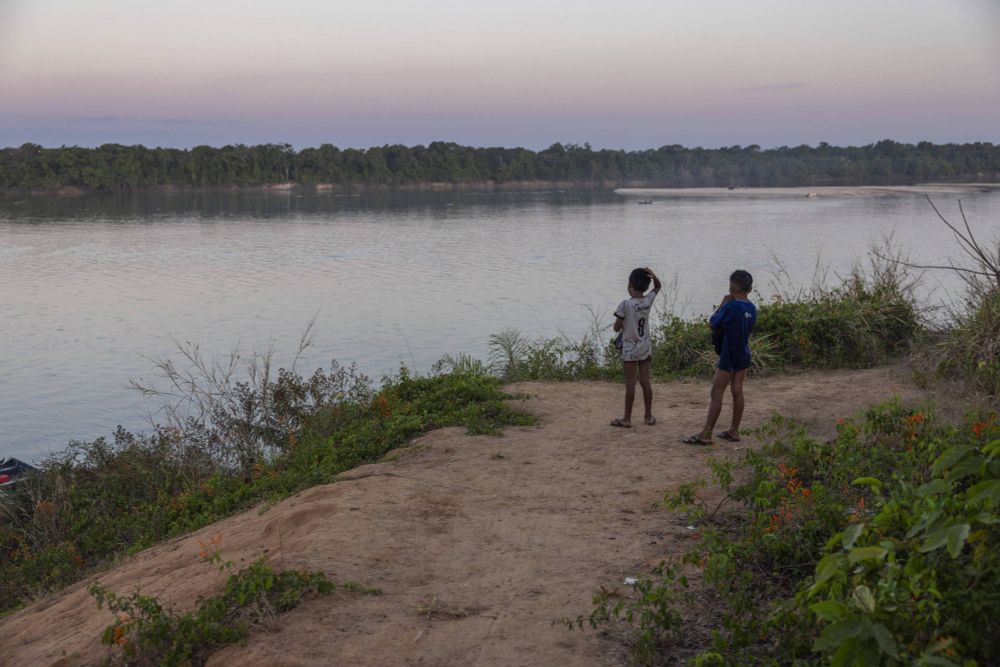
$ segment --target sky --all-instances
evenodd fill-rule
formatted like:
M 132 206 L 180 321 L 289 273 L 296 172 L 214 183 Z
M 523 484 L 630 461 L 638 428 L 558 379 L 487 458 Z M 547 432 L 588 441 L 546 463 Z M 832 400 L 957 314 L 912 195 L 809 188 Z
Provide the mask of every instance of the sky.
M 455 141 L 467 145 L 542 148 L 556 142 L 638 150 L 672 144 L 710 147 L 757 144 L 766 147 L 805 144 L 863 145 L 886 138 L 907 142 L 1000 142 L 1000 0 L 620 0 L 614 3 L 594 0 L 445 0 L 283 1 L 235 0 L 0 0 L 0 146 L 134 144 L 182 147 L 207 144 L 288 142 L 298 148 L 328 143 L 346 147 Z

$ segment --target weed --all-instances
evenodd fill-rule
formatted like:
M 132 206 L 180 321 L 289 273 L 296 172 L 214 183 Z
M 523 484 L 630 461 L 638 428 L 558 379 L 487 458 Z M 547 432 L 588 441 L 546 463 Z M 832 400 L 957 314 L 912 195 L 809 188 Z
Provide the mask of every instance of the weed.
M 164 606 L 157 598 L 141 594 L 138 590 L 128 595 L 119 595 L 95 583 L 87 589 L 96 600 L 99 609 L 106 607 L 115 617 L 115 621 L 102 632 L 101 642 L 110 649 L 110 664 L 137 665 L 202 665 L 210 654 L 222 646 L 244 640 L 252 626 L 266 622 L 295 607 L 308 594 L 328 595 L 338 587 L 320 572 L 274 571 L 261 559 L 253 562 L 246 568 L 229 576 L 223 590 L 219 595 L 199 599 L 195 610 L 182 614 Z M 344 590 L 367 594 L 379 594 L 378 590 L 352 582 L 341 585 Z M 217 551 L 205 560 L 216 563 L 220 560 Z M 232 569 L 232 563 L 223 563 L 221 569 Z

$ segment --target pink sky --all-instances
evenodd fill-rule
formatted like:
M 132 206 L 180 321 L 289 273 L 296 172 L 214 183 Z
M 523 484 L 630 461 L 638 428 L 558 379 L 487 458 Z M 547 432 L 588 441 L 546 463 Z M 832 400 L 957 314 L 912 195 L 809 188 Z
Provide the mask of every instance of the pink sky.
M 504 3 L 392 0 L 351 3 L 291 0 L 279 4 L 247 0 L 176 0 L 170 3 L 139 3 L 122 0 L 0 0 L 0 146 L 25 143 L 94 145 L 109 142 L 180 146 L 232 143 L 290 142 L 299 147 L 324 143 L 355 146 L 447 140 L 474 145 L 521 145 L 538 149 L 556 141 L 631 148 L 678 144 L 712 146 L 756 143 L 765 146 L 806 143 L 864 144 L 886 137 L 904 141 L 1000 141 L 1000 5 L 989 0 L 884 0 L 880 2 L 763 0 L 753 3 L 626 0 L 616 3 L 508 0 Z

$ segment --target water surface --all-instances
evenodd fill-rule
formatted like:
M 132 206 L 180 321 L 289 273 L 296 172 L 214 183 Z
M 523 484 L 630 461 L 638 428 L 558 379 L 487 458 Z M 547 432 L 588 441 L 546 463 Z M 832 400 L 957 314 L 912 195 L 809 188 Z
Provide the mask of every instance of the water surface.
M 225 354 L 239 344 L 245 352 L 274 344 L 278 361 L 287 364 L 306 325 L 316 317 L 315 342 L 298 364 L 305 371 L 338 359 L 376 377 L 405 365 L 424 373 L 441 355 L 465 352 L 485 358 L 489 334 L 513 327 L 531 336 L 576 335 L 588 327 L 588 305 L 607 317 L 624 294 L 630 268 L 647 264 L 678 283 L 668 296 L 686 316 L 706 313 L 725 290 L 729 271 L 744 267 L 757 277 L 758 299 L 770 298 L 778 276 L 787 285 L 808 285 L 820 264 L 830 276 L 846 271 L 874 242 L 889 234 L 913 260 L 936 264 L 959 255 L 951 236 L 921 196 L 817 198 L 763 197 L 657 198 L 648 206 L 610 192 L 376 192 L 358 196 L 282 193 L 223 193 L 0 200 L 0 370 L 0 454 L 34 459 L 73 440 L 108 435 L 117 424 L 143 429 L 152 406 L 127 387 L 129 378 L 151 377 L 151 359 L 170 354 L 175 341 L 197 343 L 208 356 Z M 961 195 L 970 218 L 986 239 L 999 231 L 1000 191 Z M 928 276 L 924 287 L 938 299 L 960 288 L 953 277 Z M 936 195 L 942 210 L 957 217 L 956 195 Z

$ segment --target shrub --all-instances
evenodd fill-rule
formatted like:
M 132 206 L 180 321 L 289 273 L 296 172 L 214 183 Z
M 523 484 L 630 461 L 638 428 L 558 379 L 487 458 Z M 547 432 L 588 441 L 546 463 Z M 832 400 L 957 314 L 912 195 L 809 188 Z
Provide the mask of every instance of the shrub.
M 673 507 L 686 510 L 701 526 L 700 541 L 682 560 L 691 569 L 702 569 L 704 585 L 717 592 L 717 608 L 698 617 L 716 618 L 711 648 L 696 659 L 695 664 L 851 665 L 904 664 L 958 665 L 995 664 L 1000 658 L 996 617 L 1000 609 L 1000 427 L 995 415 L 973 415 L 960 427 L 937 423 L 927 410 L 909 410 L 892 403 L 870 409 L 858 420 L 841 420 L 835 440 L 822 444 L 778 417 L 764 430 L 770 444 L 746 455 L 746 481 L 733 489 L 725 464 L 714 463 L 715 481 L 740 510 L 719 514 L 698 500 L 698 484 L 687 485 L 667 498 Z M 677 642 L 678 630 L 693 620 L 689 609 L 694 600 L 685 572 L 675 566 L 655 570 L 641 590 L 612 607 L 599 592 L 590 621 L 596 626 L 618 619 L 636 625 L 635 655 L 648 662 L 665 653 L 664 643 Z

